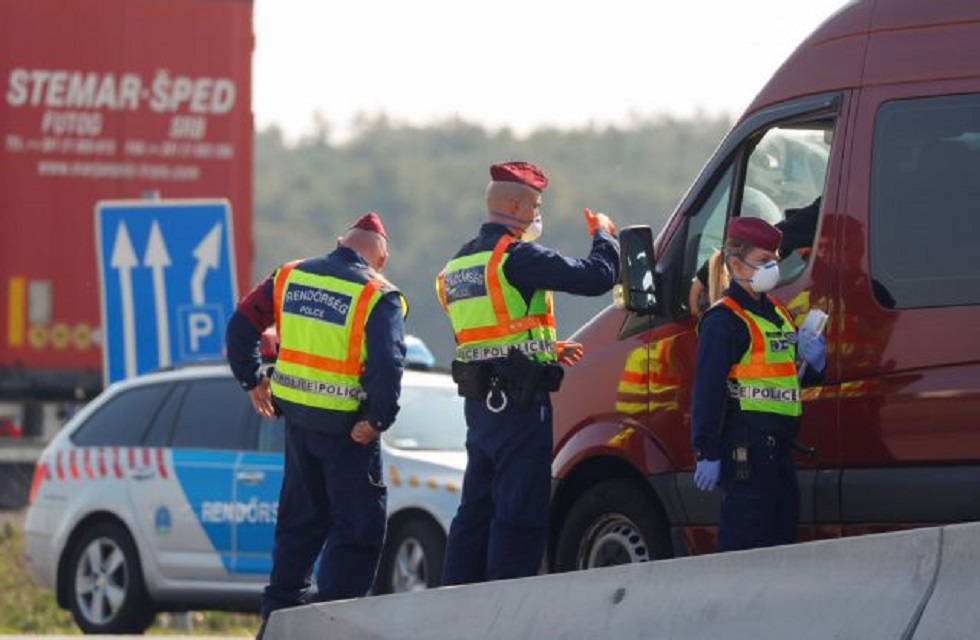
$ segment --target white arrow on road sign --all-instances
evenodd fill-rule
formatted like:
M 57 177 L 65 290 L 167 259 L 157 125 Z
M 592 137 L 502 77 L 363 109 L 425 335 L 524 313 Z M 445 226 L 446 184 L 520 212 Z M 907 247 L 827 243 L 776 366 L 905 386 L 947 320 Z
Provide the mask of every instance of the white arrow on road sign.
M 135 322 L 134 317 L 132 279 L 131 270 L 138 265 L 137 257 L 128 232 L 125 223 L 119 222 L 110 262 L 111 267 L 118 270 L 120 285 L 120 293 L 122 310 L 124 355 L 125 371 L 127 377 L 135 376 L 137 371 L 136 356 Z
M 204 283 L 208 270 L 216 268 L 220 265 L 221 233 L 222 226 L 219 222 L 208 232 L 194 250 L 193 254 L 197 261 L 191 278 L 192 300 L 194 304 L 200 305 L 205 304 Z
M 224 343 L 222 329 L 235 308 L 237 297 L 231 211 L 227 200 L 100 200 L 95 207 L 96 250 L 98 259 L 103 333 L 102 351 L 104 379 L 107 384 L 179 364 L 223 357 Z
M 171 365 L 171 351 L 166 286 L 164 275 L 164 270 L 172 264 L 157 220 L 155 218 L 151 227 L 148 243 L 143 261 L 143 265 L 152 269 L 154 295 L 155 315 L 157 323 L 158 364 L 161 368 Z

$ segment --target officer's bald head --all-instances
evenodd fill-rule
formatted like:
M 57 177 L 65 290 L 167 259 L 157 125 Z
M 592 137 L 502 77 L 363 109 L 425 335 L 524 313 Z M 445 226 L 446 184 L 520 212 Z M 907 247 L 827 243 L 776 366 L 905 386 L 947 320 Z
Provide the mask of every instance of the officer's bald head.
M 375 231 L 369 231 L 356 227 L 352 227 L 346 231 L 344 235 L 338 238 L 338 244 L 357 252 L 373 268 L 378 271 L 382 271 L 387 262 L 388 256 L 387 240 L 385 236 Z
M 489 221 L 502 224 L 520 233 L 524 231 L 531 223 L 541 202 L 541 192 L 531 187 L 515 182 L 491 181 L 487 186 L 485 195 Z

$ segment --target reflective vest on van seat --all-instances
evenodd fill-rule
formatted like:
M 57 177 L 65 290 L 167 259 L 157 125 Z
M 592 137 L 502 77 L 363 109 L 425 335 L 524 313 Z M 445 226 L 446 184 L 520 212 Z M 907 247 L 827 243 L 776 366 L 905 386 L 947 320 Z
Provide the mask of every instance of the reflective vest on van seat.
M 362 284 L 337 277 L 313 274 L 295 268 L 297 261 L 282 266 L 276 274 L 274 284 L 275 321 L 280 342 L 280 349 L 271 383 L 275 397 L 305 406 L 349 412 L 356 412 L 365 396 L 359 381 L 367 354 L 364 333 L 366 322 L 372 310 L 391 285 L 377 276 Z
M 543 362 L 556 360 L 556 335 L 552 291 L 536 290 L 528 305 L 519 290 L 509 283 L 504 273 L 504 266 L 508 258 L 507 248 L 514 239 L 511 235 L 503 235 L 492 251 L 484 251 L 451 259 L 435 281 L 440 302 L 447 313 L 453 328 L 457 345 L 456 359 L 467 362 L 506 357 L 511 347 L 515 347 L 531 359 Z
M 745 323 L 750 335 L 750 346 L 739 362 L 731 367 L 729 374 L 729 395 L 738 400 L 741 410 L 792 416 L 800 416 L 802 412 L 801 395 L 796 362 L 796 332 L 790 315 L 783 305 L 774 299 L 770 299 L 790 330 L 786 331 L 768 320 L 745 309 L 729 296 L 723 296 L 717 303 L 728 307 Z

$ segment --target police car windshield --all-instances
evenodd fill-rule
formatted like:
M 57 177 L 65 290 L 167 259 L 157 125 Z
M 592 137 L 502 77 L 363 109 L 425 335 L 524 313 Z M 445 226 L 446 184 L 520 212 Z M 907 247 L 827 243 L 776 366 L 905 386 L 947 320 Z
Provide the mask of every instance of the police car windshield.
M 401 407 L 394 424 L 384 435 L 386 443 L 390 446 L 402 449 L 415 450 L 464 450 L 466 424 L 463 412 L 463 399 L 458 396 L 455 387 L 424 387 L 404 386 L 399 401 Z

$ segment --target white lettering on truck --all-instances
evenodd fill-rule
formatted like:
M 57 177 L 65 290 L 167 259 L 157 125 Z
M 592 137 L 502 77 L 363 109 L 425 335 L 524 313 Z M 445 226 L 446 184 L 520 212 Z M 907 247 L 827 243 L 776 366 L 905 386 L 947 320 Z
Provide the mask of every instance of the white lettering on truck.
M 166 70 L 158 71 L 151 84 L 145 84 L 140 74 L 16 68 L 9 73 L 5 98 L 9 107 L 43 107 L 51 109 L 86 109 L 90 110 L 137 111 L 145 100 L 150 110 L 159 113 L 175 113 L 179 111 L 193 114 L 222 115 L 231 111 L 236 101 L 236 87 L 234 82 L 227 78 L 195 77 L 177 75 L 173 76 Z

